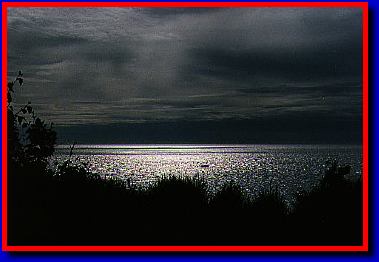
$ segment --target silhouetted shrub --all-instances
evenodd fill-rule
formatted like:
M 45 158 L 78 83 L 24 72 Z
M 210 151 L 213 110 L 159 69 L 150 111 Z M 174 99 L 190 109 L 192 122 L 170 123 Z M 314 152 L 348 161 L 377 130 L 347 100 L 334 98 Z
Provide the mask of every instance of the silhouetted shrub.
M 220 191 L 218 191 L 212 199 L 211 202 L 211 206 L 212 206 L 217 209 L 221 210 L 236 209 L 241 209 L 245 204 L 246 206 L 247 202 L 246 198 L 242 192 L 241 188 L 239 186 L 232 182 L 231 182 L 224 185 L 223 186 Z
M 348 181 L 345 176 L 351 171 L 348 166 L 339 166 L 335 163 L 331 164 L 317 186 L 311 190 L 302 192 L 297 196 L 297 202 L 290 212 L 277 189 L 270 188 L 253 199 L 248 198 L 237 184 L 231 183 L 227 184 L 213 196 L 209 194 L 205 179 L 197 177 L 193 178 L 172 176 L 160 179 L 148 189 L 139 188 L 128 180 L 91 173 L 87 164 L 72 160 L 73 146 L 67 159 L 57 166 L 56 173 L 47 168 L 48 157 L 53 154 L 56 137 L 54 130 L 37 117 L 29 103 L 16 112 L 12 104 L 14 83 L 23 84 L 21 71 L 17 78 L 8 84 L 8 144 L 9 148 L 8 201 L 8 237 L 10 245 L 217 245 L 345 245 L 359 245 L 362 241 L 362 180 Z
M 305 191 L 298 194 L 293 216 L 294 228 L 298 228 L 295 232 L 298 239 L 307 239 L 307 241 L 313 241 L 317 243 L 323 240 L 330 244 L 353 243 L 360 243 L 362 239 L 362 187 L 361 178 L 354 182 L 344 177 L 350 173 L 350 166 L 339 166 L 334 161 L 327 169 L 319 184 L 308 192 Z
M 53 154 L 56 141 L 56 132 L 52 129 L 52 124 L 48 125 L 37 116 L 30 102 L 29 102 L 18 110 L 15 109 L 13 103 L 13 97 L 15 85 L 18 81 L 20 87 L 23 85 L 23 75 L 20 70 L 18 75 L 14 81 L 8 83 L 7 96 L 8 137 L 8 155 L 9 163 L 20 166 L 25 166 L 38 167 L 43 169 L 47 167 L 47 159 Z
M 361 191 L 357 190 L 358 182 L 346 182 L 346 190 L 333 191 L 331 185 L 321 181 L 320 186 L 300 196 L 297 204 L 290 214 L 280 195 L 276 190 L 268 190 L 252 200 L 246 198 L 238 186 L 231 184 L 227 185 L 213 197 L 208 194 L 205 182 L 200 179 L 170 177 L 162 179 L 147 189 L 129 188 L 125 180 L 114 178 L 105 179 L 84 169 L 70 166 L 60 176 L 44 176 L 38 180 L 28 180 L 25 189 L 17 199 L 17 203 L 12 203 L 13 208 L 10 214 L 10 240 L 15 244 L 120 244 L 286 244 L 355 244 L 360 242 L 361 220 L 357 219 L 360 214 Z

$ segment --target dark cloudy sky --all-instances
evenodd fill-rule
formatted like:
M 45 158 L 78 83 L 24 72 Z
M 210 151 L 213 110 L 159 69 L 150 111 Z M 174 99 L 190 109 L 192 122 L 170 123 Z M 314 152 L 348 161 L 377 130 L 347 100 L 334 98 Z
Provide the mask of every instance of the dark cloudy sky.
M 362 94 L 361 67 L 362 11 L 357 8 L 296 8 L 230 8 L 170 9 L 154 8 L 71 8 L 8 8 L 8 77 L 12 78 L 20 68 L 24 71 L 25 85 L 15 94 L 18 105 L 31 101 L 40 116 L 55 123 L 61 142 L 98 143 L 351 143 L 360 143 Z

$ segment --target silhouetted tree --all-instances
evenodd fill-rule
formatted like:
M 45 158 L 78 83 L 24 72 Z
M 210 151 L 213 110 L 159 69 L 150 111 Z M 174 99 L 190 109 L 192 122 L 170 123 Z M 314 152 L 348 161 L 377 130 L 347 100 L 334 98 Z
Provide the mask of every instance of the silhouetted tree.
M 29 166 L 31 165 L 46 168 L 47 164 L 47 158 L 53 154 L 56 141 L 56 133 L 53 129 L 52 124 L 48 125 L 36 115 L 34 110 L 30 102 L 20 108 L 16 111 L 13 100 L 15 85 L 18 81 L 20 88 L 23 84 L 23 74 L 20 70 L 17 77 L 13 81 L 8 82 L 7 99 L 8 135 L 8 159 L 18 166 Z

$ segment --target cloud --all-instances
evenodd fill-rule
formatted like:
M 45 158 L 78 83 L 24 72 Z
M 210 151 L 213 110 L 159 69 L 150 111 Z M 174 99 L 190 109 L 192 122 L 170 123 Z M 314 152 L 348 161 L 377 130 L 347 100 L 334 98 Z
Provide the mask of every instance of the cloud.
M 22 104 L 29 100 L 33 102 L 41 115 L 62 126 L 97 124 L 136 123 L 179 121 L 202 121 L 243 120 L 286 118 L 296 115 L 298 119 L 311 115 L 318 118 L 327 117 L 337 119 L 359 119 L 361 115 L 362 84 L 361 63 L 362 14 L 360 9 L 348 8 L 284 8 L 86 8 L 10 8 L 8 12 L 8 46 L 9 78 L 13 78 L 20 68 L 25 72 L 25 87 L 16 91 L 17 103 Z

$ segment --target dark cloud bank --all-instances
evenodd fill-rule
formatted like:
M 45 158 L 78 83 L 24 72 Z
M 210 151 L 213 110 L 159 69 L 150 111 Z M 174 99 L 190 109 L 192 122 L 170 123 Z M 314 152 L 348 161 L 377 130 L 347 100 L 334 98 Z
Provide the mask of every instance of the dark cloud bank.
M 362 18 L 361 9 L 315 8 L 282 9 L 278 8 L 184 8 L 180 9 L 166 8 L 118 8 L 62 9 L 10 8 L 8 12 L 8 48 L 9 78 L 13 77 L 19 69 L 23 69 L 26 83 L 17 93 L 17 103 L 22 104 L 30 100 L 42 117 L 55 123 L 60 136 L 60 142 L 99 143 L 361 143 L 362 98 L 361 61 Z

